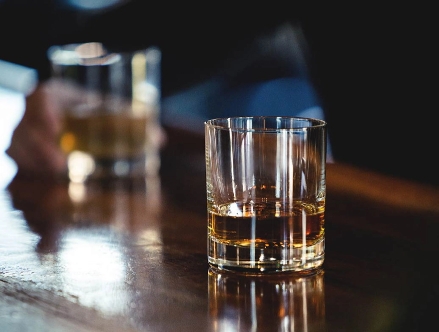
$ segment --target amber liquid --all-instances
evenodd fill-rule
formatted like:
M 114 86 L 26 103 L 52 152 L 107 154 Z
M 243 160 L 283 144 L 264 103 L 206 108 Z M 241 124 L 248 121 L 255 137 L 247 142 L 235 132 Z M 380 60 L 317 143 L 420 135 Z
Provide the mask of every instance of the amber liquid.
M 215 211 L 211 207 L 208 214 L 208 247 L 209 261 L 212 265 L 228 269 L 248 269 L 258 271 L 282 271 L 295 270 L 299 271 L 318 268 L 323 262 L 324 256 L 324 201 L 312 204 L 303 202 L 296 202 L 292 205 L 285 205 L 278 203 L 258 202 L 260 203 L 232 203 L 219 206 Z
M 84 116 L 80 116 L 67 113 L 63 120 L 62 133 L 60 139 L 60 145 L 64 152 L 69 153 L 73 151 L 79 151 L 87 153 L 96 158 L 132 158 L 144 154 L 147 142 L 147 133 L 148 115 L 135 116 L 124 113 L 101 113 Z
M 60 147 L 68 157 L 68 176 L 72 182 L 83 182 L 89 179 L 130 178 L 138 178 L 143 177 L 147 174 L 156 174 L 158 167 L 158 148 L 152 135 L 157 132 L 158 123 L 156 119 L 157 111 L 154 106 L 144 104 L 138 105 L 122 102 L 113 102 L 106 105 L 81 104 L 65 111 L 63 116 L 62 129 L 59 141 Z

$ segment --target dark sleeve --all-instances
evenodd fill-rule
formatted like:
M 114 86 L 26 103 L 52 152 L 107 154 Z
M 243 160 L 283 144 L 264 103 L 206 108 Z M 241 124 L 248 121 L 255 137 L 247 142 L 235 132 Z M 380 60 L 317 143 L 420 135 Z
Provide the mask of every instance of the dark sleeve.
M 246 5 L 233 5 L 220 3 L 206 4 L 182 4 L 164 1 L 124 0 L 115 6 L 99 11 L 83 10 L 66 6 L 62 0 L 0 0 L 0 27 L 2 31 L 11 31 L 6 35 L 4 43 L 8 46 L 0 49 L 0 58 L 37 68 L 42 78 L 48 77 L 49 73 L 46 52 L 50 45 L 92 41 L 103 42 L 108 48 L 118 51 L 141 49 L 154 44 L 162 49 L 162 58 L 163 82 L 169 85 L 163 87 L 164 93 L 189 86 L 219 72 L 229 59 L 234 58 L 256 38 L 289 20 L 294 12 L 290 6 L 271 8 L 264 5 L 252 4 L 251 8 Z
M 283 24 L 295 20 L 294 10 L 286 6 L 271 7 L 254 3 L 249 7 L 245 5 L 233 5 L 217 2 L 206 4 L 199 3 L 193 4 L 174 2 L 132 0 L 125 5 L 88 22 L 87 31 L 91 32 L 91 38 L 104 42 L 107 46 L 116 50 L 122 49 L 131 50 L 156 45 L 162 50 L 162 91 L 164 95 L 183 88 L 191 86 L 212 76 L 220 74 L 232 59 L 244 60 L 240 57 L 253 41 L 253 40 Z

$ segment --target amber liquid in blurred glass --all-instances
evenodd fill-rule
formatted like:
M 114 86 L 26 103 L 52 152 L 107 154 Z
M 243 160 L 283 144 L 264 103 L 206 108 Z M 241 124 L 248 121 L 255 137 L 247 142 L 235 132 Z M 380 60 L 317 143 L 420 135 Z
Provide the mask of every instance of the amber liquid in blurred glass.
M 117 114 L 107 114 L 103 113 L 84 116 L 78 116 L 70 114 L 65 115 L 63 123 L 63 128 L 60 140 L 61 147 L 65 153 L 69 153 L 76 150 L 88 153 L 97 158 L 110 158 L 114 157 L 123 158 L 130 158 L 145 154 L 144 153 L 147 140 L 147 132 L 148 116 L 144 115 L 140 116 L 131 116 L 125 113 Z
M 103 177 L 125 177 L 135 175 L 142 175 L 147 172 L 148 167 L 146 162 L 147 154 L 154 154 L 150 136 L 152 131 L 149 127 L 157 124 L 154 120 L 154 108 L 144 106 L 136 109 L 122 104 L 118 112 L 103 107 L 99 108 L 81 105 L 82 109 L 67 110 L 63 116 L 62 129 L 59 142 L 62 150 L 69 156 L 69 176 L 72 181 L 72 175 L 81 182 L 90 176 Z
M 214 209 L 209 207 L 208 220 L 208 251 L 209 261 L 212 265 L 220 267 L 225 264 L 227 269 L 244 269 L 264 272 L 271 271 L 306 270 L 319 267 L 323 263 L 324 257 L 324 201 L 313 203 L 296 202 L 292 205 L 286 205 L 276 202 L 270 203 L 265 201 L 253 203 L 234 203 L 222 205 Z

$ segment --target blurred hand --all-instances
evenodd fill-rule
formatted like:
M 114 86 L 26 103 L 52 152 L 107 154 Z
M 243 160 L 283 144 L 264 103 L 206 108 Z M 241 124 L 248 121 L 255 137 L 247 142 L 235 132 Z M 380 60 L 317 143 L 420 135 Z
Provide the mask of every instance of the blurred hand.
M 60 116 L 58 98 L 56 91 L 53 87 L 53 82 L 47 82 L 38 86 L 26 99 L 26 108 L 22 119 L 13 133 L 10 145 L 6 152 L 15 162 L 18 167 L 18 174 L 30 176 L 49 177 L 54 177 L 66 170 L 66 158 L 60 149 L 57 144 L 57 139 L 60 129 Z
M 31 95 L 26 98 L 26 108 L 22 119 L 13 133 L 10 146 L 5 152 L 16 162 L 18 169 L 18 175 L 31 177 L 56 178 L 66 174 L 67 170 L 67 158 L 61 149 L 58 144 L 58 139 L 61 129 L 61 111 L 65 106 L 70 104 L 76 100 L 86 98 L 83 92 L 61 83 L 55 79 L 40 84 Z M 161 149 L 166 143 L 166 135 L 162 127 L 159 126 L 149 129 L 153 131 L 152 137 L 153 143 Z

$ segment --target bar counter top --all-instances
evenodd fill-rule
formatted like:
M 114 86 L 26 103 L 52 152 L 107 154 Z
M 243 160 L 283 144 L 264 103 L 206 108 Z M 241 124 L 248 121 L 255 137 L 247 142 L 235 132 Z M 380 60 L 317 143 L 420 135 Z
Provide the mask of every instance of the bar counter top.
M 259 277 L 240 276 L 208 269 L 206 252 L 207 220 L 205 187 L 204 136 L 167 127 L 168 140 L 162 152 L 161 176 L 143 181 L 84 186 L 15 177 L 6 189 L 0 192 L 0 331 L 295 331 L 425 331 L 435 322 L 439 296 L 439 273 L 437 267 L 439 248 L 439 188 L 398 178 L 335 162 L 327 165 L 326 254 L 323 270 L 305 278 L 288 274 Z

